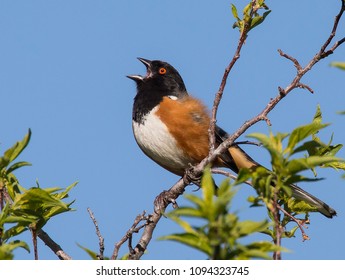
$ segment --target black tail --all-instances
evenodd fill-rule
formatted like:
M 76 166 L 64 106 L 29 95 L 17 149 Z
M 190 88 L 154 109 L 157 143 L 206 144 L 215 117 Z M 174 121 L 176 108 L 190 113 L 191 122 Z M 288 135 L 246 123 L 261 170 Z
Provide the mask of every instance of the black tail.
M 296 185 L 291 185 L 292 195 L 292 196 L 297 199 L 305 202 L 317 208 L 318 212 L 319 212 L 328 218 L 331 218 L 337 214 L 335 210 L 325 203 L 319 199 L 305 191 Z

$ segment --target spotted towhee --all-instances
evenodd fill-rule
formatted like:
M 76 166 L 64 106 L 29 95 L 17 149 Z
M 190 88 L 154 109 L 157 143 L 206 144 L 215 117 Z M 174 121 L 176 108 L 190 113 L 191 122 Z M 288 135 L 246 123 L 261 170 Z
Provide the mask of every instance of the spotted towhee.
M 209 141 L 208 130 L 210 122 L 210 117 L 206 106 L 199 100 L 192 97 L 188 94 L 182 78 L 176 69 L 169 64 L 163 61 L 138 58 L 147 68 L 146 76 L 136 75 L 126 76 L 135 81 L 137 86 L 137 93 L 134 99 L 132 121 L 134 136 L 139 146 L 146 155 L 164 168 L 182 177 L 187 167 L 198 163 L 209 154 Z M 217 167 L 227 167 L 237 173 L 242 168 L 251 168 L 260 165 L 249 156 L 237 145 L 233 145 L 212 164 Z M 330 219 L 336 215 L 336 211 L 319 199 L 295 185 L 291 185 L 292 197 L 304 201 L 317 208 L 318 211 Z M 227 133 L 216 125 L 216 141 L 218 145 L 228 137 Z

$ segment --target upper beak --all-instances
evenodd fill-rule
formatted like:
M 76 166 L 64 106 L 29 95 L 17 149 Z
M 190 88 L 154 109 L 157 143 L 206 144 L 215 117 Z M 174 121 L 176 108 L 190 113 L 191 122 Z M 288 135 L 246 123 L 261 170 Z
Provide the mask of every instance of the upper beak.
M 153 61 L 150 60 L 138 57 L 137 59 L 145 65 L 147 69 L 149 69 L 151 65 L 151 62 Z
M 147 70 L 147 75 L 145 76 L 148 76 L 150 72 L 151 60 L 146 59 L 138 57 L 137 59 L 145 65 Z M 139 75 L 127 75 L 127 77 L 135 81 L 141 81 L 145 78 L 143 76 Z

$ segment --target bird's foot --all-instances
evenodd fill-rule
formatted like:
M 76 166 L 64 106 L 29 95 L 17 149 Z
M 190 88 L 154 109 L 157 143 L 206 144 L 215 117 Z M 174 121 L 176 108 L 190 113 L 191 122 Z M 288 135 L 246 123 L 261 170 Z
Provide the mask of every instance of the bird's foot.
M 184 183 L 187 185 L 191 183 L 192 183 L 199 187 L 200 189 L 201 185 L 202 172 L 200 172 L 196 171 L 194 167 L 192 165 L 190 168 L 186 169 L 186 170 L 183 177 Z
M 174 209 L 178 208 L 178 205 L 174 197 L 175 195 L 172 193 L 168 191 L 165 190 L 159 194 L 155 199 L 154 204 L 154 209 L 155 213 L 159 214 L 163 214 L 167 206 L 171 203 Z

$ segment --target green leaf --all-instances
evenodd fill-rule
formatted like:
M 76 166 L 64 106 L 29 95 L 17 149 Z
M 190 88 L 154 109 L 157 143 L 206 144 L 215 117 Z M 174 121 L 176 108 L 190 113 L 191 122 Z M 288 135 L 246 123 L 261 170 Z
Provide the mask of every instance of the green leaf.
M 283 164 L 283 157 L 282 152 L 283 148 L 282 145 L 282 141 L 289 135 L 285 133 L 278 133 L 275 137 L 271 132 L 268 136 L 264 134 L 258 133 L 253 133 L 248 135 L 248 137 L 256 139 L 262 143 L 264 147 L 268 150 L 271 156 L 272 162 L 272 166 L 279 165 Z
M 295 233 L 298 228 L 299 228 L 298 226 L 294 226 L 290 231 L 285 231 L 284 233 L 284 237 L 291 238 L 291 237 L 295 237 Z
M 332 62 L 330 65 L 333 67 L 340 68 L 338 69 L 345 70 L 345 62 Z
M 241 170 L 240 168 L 238 175 L 236 179 L 235 184 L 236 185 L 244 183 L 249 180 L 251 179 L 251 177 L 252 171 L 246 168 L 242 168 Z
M 311 122 L 316 123 L 322 123 L 322 114 L 320 105 L 317 105 L 317 108 L 313 118 L 313 121 Z
M 2 244 L 0 247 L 0 260 L 12 260 L 14 255 L 13 255 L 12 251 L 18 248 L 22 248 L 29 252 L 30 252 L 30 250 L 28 246 L 25 242 L 17 240 L 8 243 Z
M 5 174 L 6 188 L 9 195 L 13 201 L 17 193 L 18 195 L 23 189 L 24 191 L 23 187 L 21 187 L 17 179 L 13 173 L 8 173 L 10 174 Z
M 340 161 L 344 161 L 339 158 L 331 156 L 311 156 L 307 158 L 294 159 L 288 162 L 286 167 L 290 174 L 295 174 L 301 171 L 313 168 L 319 166 L 326 165 L 324 164 L 336 163 Z
M 174 214 L 177 215 L 188 217 L 200 218 L 203 217 L 203 213 L 198 209 L 197 209 L 190 207 L 179 207 L 174 210 Z M 167 216 L 169 217 L 169 213 Z
M 184 244 L 197 249 L 202 252 L 207 253 L 205 254 L 210 255 L 212 254 L 212 250 L 209 243 L 208 243 L 206 239 L 202 239 L 199 235 L 191 233 L 178 233 L 180 234 L 175 234 L 164 236 L 159 238 L 159 240 L 169 240 L 176 241 L 180 243 Z
M 99 260 L 98 255 L 97 253 L 77 243 L 77 246 L 86 252 L 91 258 L 91 259 L 95 260 Z
M 197 209 L 202 209 L 204 206 L 204 200 L 201 198 L 193 194 L 188 194 L 184 195 L 186 199 L 187 199 L 193 203 L 194 205 L 195 203 L 195 207 L 199 208 Z
M 306 138 L 317 133 L 320 129 L 327 127 L 330 124 L 322 124 L 317 122 L 313 122 L 313 123 L 302 126 L 299 127 L 293 130 L 289 138 L 288 144 L 286 150 L 286 152 L 290 154 L 290 155 L 295 153 L 294 149 L 297 144 Z
M 249 235 L 253 233 L 260 232 L 266 230 L 269 226 L 269 222 L 266 220 L 259 222 L 248 220 L 240 222 L 237 223 L 237 229 L 240 235 L 241 236 L 245 236 Z
M 231 10 L 233 15 L 236 20 L 240 20 L 240 17 L 239 19 L 238 14 L 236 6 L 233 4 L 231 4 Z
M 9 149 L 4 153 L 4 158 L 7 163 L 7 164 L 15 160 L 19 155 L 25 148 L 28 144 L 30 140 L 31 136 L 31 131 L 30 128 L 28 132 L 22 140 L 18 142 Z
M 20 223 L 10 228 L 4 232 L 3 236 L 3 240 L 6 241 L 11 238 L 18 235 L 27 230 L 28 230 L 28 224 L 23 225 Z
M 206 168 L 204 171 L 201 182 L 202 187 L 202 191 L 203 197 L 207 206 L 213 203 L 213 198 L 215 194 L 215 187 L 211 172 L 209 168 Z
M 9 167 L 6 171 L 7 174 L 12 172 L 17 169 L 24 166 L 31 166 L 31 163 L 22 161 L 23 162 L 19 162 L 15 163 Z
M 53 194 L 54 197 L 60 200 L 68 197 L 68 193 L 78 184 L 78 181 L 73 183 L 72 184 L 65 188 L 65 190 L 59 193 Z M 54 192 L 56 192 L 55 190 Z
M 294 174 L 296 175 L 292 175 L 284 182 L 287 184 L 295 184 L 301 182 L 314 182 L 323 180 L 323 178 L 309 178 L 302 175 L 300 175 Z
M 167 215 L 174 221 L 182 228 L 187 232 L 190 233 L 196 234 L 196 232 L 195 230 L 188 222 L 181 219 L 174 214 L 176 213 L 171 213 Z
M 288 250 L 283 247 L 275 245 L 273 243 L 266 241 L 260 241 L 258 242 L 254 242 L 248 246 L 248 252 L 246 252 L 247 255 L 251 257 L 261 258 L 265 258 L 269 259 L 272 257 L 267 257 L 267 254 L 264 253 L 279 251 L 287 252 Z
M 7 217 L 6 216 L 5 222 L 10 223 L 16 223 L 18 224 L 5 232 L 6 238 L 16 235 L 26 230 L 29 225 L 37 229 L 42 228 L 49 219 L 54 216 L 58 214 L 73 210 L 69 207 L 73 202 L 69 203 L 65 203 L 58 199 L 48 192 L 43 189 L 37 188 L 32 188 L 27 190 L 21 194 L 17 194 L 12 204 Z
M 215 212 L 214 205 L 214 200 L 213 200 L 215 193 L 215 187 L 211 172 L 209 168 L 206 168 L 204 171 L 201 182 L 202 188 L 203 203 L 202 210 L 209 219 L 214 219 L 214 210 Z
M 250 29 L 252 29 L 263 23 L 266 17 L 270 14 L 271 10 L 264 12 L 262 16 L 260 15 L 255 16 L 252 20 L 251 23 Z
M 320 143 L 314 140 L 309 141 L 303 143 L 303 144 L 295 148 L 293 151 L 294 154 L 305 151 L 307 151 L 309 155 L 316 155 L 318 150 L 324 146 Z

